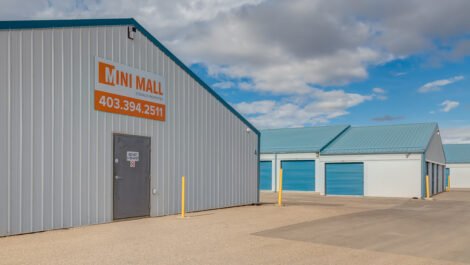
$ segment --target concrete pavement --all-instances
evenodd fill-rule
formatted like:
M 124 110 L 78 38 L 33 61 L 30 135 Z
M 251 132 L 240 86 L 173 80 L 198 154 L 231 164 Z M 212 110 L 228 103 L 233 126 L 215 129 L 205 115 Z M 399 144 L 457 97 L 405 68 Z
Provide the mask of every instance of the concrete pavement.
M 469 228 L 470 218 L 470 192 L 452 192 L 437 196 L 433 201 L 398 199 L 330 197 L 323 197 L 315 194 L 285 193 L 285 207 L 275 207 L 276 194 L 262 193 L 262 206 L 239 207 L 188 214 L 189 218 L 183 220 L 175 216 L 139 219 L 108 224 L 0 238 L 0 264 L 349 264 L 404 264 L 470 264 Z

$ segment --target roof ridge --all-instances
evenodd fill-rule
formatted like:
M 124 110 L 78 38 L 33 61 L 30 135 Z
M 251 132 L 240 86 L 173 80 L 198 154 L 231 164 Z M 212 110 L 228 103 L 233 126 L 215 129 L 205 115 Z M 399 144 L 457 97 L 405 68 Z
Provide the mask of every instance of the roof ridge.
M 347 154 L 374 153 L 419 152 L 425 152 L 434 134 L 438 129 L 438 123 L 419 123 L 371 126 L 351 127 L 339 136 L 332 142 L 322 150 L 322 154 Z M 388 129 L 392 127 L 396 129 Z
M 421 122 L 419 123 L 407 123 L 395 124 L 377 125 L 367 125 L 351 126 L 351 128 L 362 128 L 379 127 L 394 127 L 403 126 L 420 125 L 436 125 L 439 123 L 435 122 Z
M 301 127 L 296 127 L 280 128 L 276 128 L 262 129 L 260 130 L 261 132 L 266 131 L 285 130 L 304 129 L 313 129 L 318 128 L 335 127 L 349 127 L 352 125 L 343 124 L 339 124 L 337 125 L 321 125 L 317 126 Z

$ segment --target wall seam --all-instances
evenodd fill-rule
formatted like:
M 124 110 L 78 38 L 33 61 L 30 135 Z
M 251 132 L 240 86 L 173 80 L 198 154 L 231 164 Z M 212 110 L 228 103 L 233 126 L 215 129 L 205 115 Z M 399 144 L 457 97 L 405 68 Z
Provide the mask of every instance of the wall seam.
M 44 106 L 45 108 L 44 99 L 44 67 L 45 69 L 44 60 L 44 31 L 41 31 L 41 66 L 42 64 L 41 73 L 41 105 L 42 103 L 41 110 L 41 153 L 41 188 L 44 193 L 44 138 Z M 43 228 L 45 227 L 44 222 L 45 215 L 44 214 L 44 194 L 41 197 L 41 223 L 42 221 L 41 226 Z
M 52 119 L 51 126 L 51 165 L 51 194 L 52 198 L 51 205 L 51 221 L 52 227 L 55 227 L 54 208 L 55 192 L 54 187 L 56 174 L 55 165 L 55 158 L 54 160 L 55 150 L 54 145 L 56 144 L 54 140 L 55 140 L 55 112 L 54 114 L 55 106 L 55 58 L 54 54 L 55 48 L 54 43 L 55 30 L 52 30 L 51 53 L 52 58 L 51 62 L 52 66 L 51 77 L 51 94 L 52 100 L 51 98 L 52 103 L 51 110 L 51 121 Z
M 60 193 L 61 197 L 61 203 L 60 201 L 61 209 L 61 227 L 64 227 L 64 202 L 63 204 L 64 198 L 64 176 L 65 172 L 64 163 L 64 129 L 65 117 L 64 113 L 65 109 L 64 105 L 65 95 L 64 96 L 65 91 L 64 86 L 65 84 L 64 77 L 64 31 L 62 28 L 61 33 L 61 88 L 61 103 L 62 101 L 61 108 L 62 108 L 61 115 L 61 152 L 61 186 L 62 188 Z
M 31 79 L 31 103 L 30 101 L 31 106 L 30 115 L 31 115 L 31 119 L 30 123 L 31 127 L 31 133 L 30 137 L 31 143 L 30 161 L 31 165 L 31 170 L 30 174 L 31 176 L 30 199 L 30 207 L 31 205 L 30 212 L 30 230 L 33 231 L 34 216 L 33 213 L 34 182 L 34 155 L 33 157 L 34 151 L 34 115 L 33 117 L 34 111 L 34 98 L 33 93 L 34 87 L 33 83 L 34 77 L 33 79 L 34 67 L 34 55 L 33 51 L 34 41 L 33 30 L 31 30 L 31 45 L 30 49 L 31 53 L 31 71 L 30 75 Z
M 91 194 L 90 189 L 91 169 L 91 110 L 92 108 L 91 103 L 88 104 L 87 127 L 88 141 L 87 146 L 88 144 L 87 152 L 88 150 L 87 158 L 88 156 L 87 179 L 87 206 L 88 214 L 87 223 L 90 224 L 91 222 Z M 89 56 L 88 59 L 88 67 L 87 65 L 88 73 L 89 85 L 92 81 L 91 70 L 91 66 L 93 63 L 91 57 L 91 28 L 88 31 L 88 43 L 87 52 Z M 87 98 L 90 102 L 94 102 L 92 100 L 91 90 L 93 86 L 87 88 L 88 93 L 87 94 Z
M 70 226 L 73 226 L 73 147 L 73 126 L 74 122 L 73 117 L 73 45 L 73 32 L 71 32 L 70 37 L 70 62 L 71 66 L 70 69 L 70 100 L 71 100 L 69 108 L 70 108 L 70 126 L 71 130 L 70 131 L 70 138 L 72 141 L 70 145 L 71 145 L 70 152 L 70 184 L 69 182 L 70 188 Z
M 96 167 L 95 171 L 96 175 L 95 182 L 96 187 L 95 191 L 96 199 L 95 205 L 96 213 L 96 222 L 99 223 L 99 191 L 99 146 L 98 142 L 99 136 L 98 126 L 99 122 L 99 114 L 96 110 L 94 114 L 95 118 L 95 129 L 96 145 L 95 143 L 96 149 L 96 159 L 95 163 Z M 96 58 L 99 54 L 99 40 L 98 36 L 99 30 L 98 27 L 95 31 L 95 37 L 96 41 L 95 50 L 95 58 L 93 64 L 94 69 L 96 66 Z M 93 84 L 95 84 L 95 81 L 93 81 Z
M 19 89 L 20 87 L 19 104 L 20 108 L 19 112 L 20 120 L 19 125 L 20 123 L 19 150 L 19 160 L 22 161 L 23 151 L 23 110 L 22 112 L 23 106 L 23 81 L 22 83 L 23 75 L 23 70 L 22 72 L 23 64 L 23 54 L 22 50 L 23 46 L 23 37 L 22 39 L 23 32 L 20 32 L 19 37 L 19 62 L 20 66 L 19 69 L 20 73 L 19 84 L 20 82 Z M 23 172 L 23 168 L 20 164 L 19 169 L 19 206 L 22 208 L 23 204 L 23 199 L 22 201 L 23 193 L 23 178 L 22 174 Z M 19 210 L 19 220 L 20 232 L 23 226 L 22 209 Z
M 79 225 L 82 225 L 82 188 L 83 176 L 82 171 L 83 163 L 82 158 L 83 146 L 82 148 L 83 140 L 83 135 L 81 134 L 83 126 L 82 125 L 82 104 L 83 106 L 82 97 L 82 91 L 80 91 L 78 100 L 79 102 L 78 113 L 79 111 L 79 128 L 78 130 L 80 134 L 79 137 L 79 184 L 78 201 L 78 205 L 79 212 L 78 216 L 79 220 Z M 79 56 L 79 88 L 82 89 L 82 28 L 79 28 L 78 32 L 79 38 L 78 52 Z
M 12 113 L 11 108 L 11 69 L 11 29 L 8 33 L 8 61 L 7 68 L 8 82 L 7 80 L 8 88 L 8 103 L 7 101 L 8 107 L 8 121 L 7 140 L 8 138 L 7 150 L 8 155 L 7 162 L 8 162 L 7 169 L 7 193 L 8 191 L 7 198 L 7 212 L 8 216 L 7 221 L 7 234 L 11 234 L 11 127 L 11 117 Z

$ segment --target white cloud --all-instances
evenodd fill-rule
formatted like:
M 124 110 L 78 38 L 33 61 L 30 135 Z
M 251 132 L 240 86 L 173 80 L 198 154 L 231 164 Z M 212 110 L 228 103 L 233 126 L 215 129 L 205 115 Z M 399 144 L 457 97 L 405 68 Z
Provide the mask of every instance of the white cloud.
M 440 131 L 442 139 L 445 144 L 458 143 L 470 143 L 470 127 L 459 127 L 455 128 L 441 128 Z
M 418 91 L 421 93 L 425 93 L 435 91 L 440 91 L 444 85 L 445 86 L 462 80 L 465 78 L 462 76 L 453 76 L 455 77 L 450 77 L 452 78 L 438 80 L 427 83 L 420 87 Z
M 241 113 L 247 115 L 261 114 L 265 114 L 271 112 L 277 103 L 275 101 L 267 100 L 260 100 L 262 101 L 246 102 L 242 102 L 235 105 L 235 108 Z
M 363 95 L 346 92 L 342 90 L 326 91 L 317 89 L 313 89 L 311 94 L 290 97 L 281 102 L 270 101 L 268 102 L 265 101 L 243 102 L 234 106 L 247 116 L 249 120 L 255 124 L 259 129 L 272 128 L 295 127 L 310 126 L 328 122 L 328 120 L 349 114 L 348 109 L 358 105 L 366 101 L 374 99 L 372 95 Z
M 383 94 L 387 92 L 382 88 L 376 87 L 374 89 L 373 87 L 373 92 L 377 94 Z
M 252 90 L 254 89 L 254 85 L 252 83 L 246 82 L 240 82 L 239 84 L 238 82 L 238 87 L 243 90 Z
M 285 113 L 289 110 L 300 109 L 299 114 L 291 114 L 300 120 L 292 122 L 292 126 L 326 121 L 332 117 L 348 114 L 348 108 L 372 99 L 386 100 L 388 94 L 377 90 L 370 95 L 352 94 L 342 91 L 339 99 L 329 98 L 330 92 L 315 88 L 326 85 L 341 85 L 368 78 L 368 68 L 395 59 L 419 53 L 436 53 L 440 49 L 435 43 L 444 43 L 454 61 L 469 54 L 469 44 L 455 37 L 470 35 L 470 21 L 468 17 L 470 1 L 465 0 L 443 1 L 439 0 L 349 1 L 294 0 L 290 1 L 274 0 L 117 0 L 2 0 L 0 15 L 3 19 L 32 19 L 134 17 L 187 64 L 202 63 L 208 67 L 210 74 L 221 77 L 216 87 L 227 88 L 231 86 L 227 79 L 244 80 L 231 87 L 258 92 L 262 95 L 282 95 L 291 99 L 277 104 L 272 110 Z M 448 84 L 443 79 L 436 83 L 424 85 L 422 89 L 432 91 Z M 321 111 L 308 104 L 307 99 L 322 107 L 327 108 Z M 309 109 L 314 108 L 312 113 L 301 113 Z M 265 122 L 270 117 L 258 117 Z
M 468 45 L 453 43 L 453 37 L 469 33 L 470 23 L 466 10 L 470 10 L 470 2 L 465 0 L 446 1 L 436 0 L 423 1 L 415 0 L 379 1 L 367 0 L 358 2 L 335 0 L 328 1 L 314 0 L 295 0 L 291 1 L 273 0 L 181 0 L 177 1 L 159 0 L 3 0 L 0 17 L 6 19 L 134 17 L 139 21 L 187 62 L 202 62 L 208 65 L 224 65 L 233 70 L 243 68 L 247 76 L 266 80 L 266 74 L 286 69 L 298 69 L 304 66 L 308 69 L 298 74 L 303 82 L 311 82 L 315 84 L 340 84 L 367 77 L 367 67 L 394 58 L 406 56 L 414 53 L 437 49 L 434 44 L 440 42 L 456 46 L 452 56 L 459 57 L 468 55 Z M 266 73 L 261 76 L 254 76 L 259 70 Z M 292 70 L 285 73 L 287 78 Z
M 398 77 L 402 76 L 407 75 L 407 72 L 392 72 L 391 74 L 396 77 Z
M 233 88 L 235 84 L 233 82 L 229 81 L 221 81 L 223 82 L 219 82 L 212 85 L 213 87 L 221 89 L 226 89 Z
M 367 77 L 367 70 L 363 67 L 362 62 L 380 60 L 380 55 L 373 50 L 360 48 L 359 51 L 350 52 L 348 51 L 341 51 L 336 54 L 320 58 L 303 60 L 301 59 L 295 60 L 286 58 L 284 63 L 275 63 L 262 66 L 246 65 L 242 67 L 238 65 L 223 67 L 214 67 L 210 68 L 213 75 L 221 75 L 228 76 L 232 78 L 251 78 L 253 83 L 243 88 L 258 91 L 269 92 L 277 94 L 307 94 L 313 92 L 310 84 L 339 85 L 347 83 L 352 80 L 358 80 Z
M 404 116 L 394 116 L 386 114 L 386 115 L 381 116 L 372 118 L 371 120 L 373 121 L 380 122 L 388 122 L 392 121 L 401 120 L 405 118 Z
M 384 100 L 388 99 L 387 92 L 382 88 L 376 87 L 372 89 L 373 93 L 374 97 L 380 100 Z
M 443 108 L 441 108 L 441 111 L 445 112 L 449 112 L 454 109 L 458 107 L 460 104 L 460 103 L 456 101 L 446 100 L 439 105 Z

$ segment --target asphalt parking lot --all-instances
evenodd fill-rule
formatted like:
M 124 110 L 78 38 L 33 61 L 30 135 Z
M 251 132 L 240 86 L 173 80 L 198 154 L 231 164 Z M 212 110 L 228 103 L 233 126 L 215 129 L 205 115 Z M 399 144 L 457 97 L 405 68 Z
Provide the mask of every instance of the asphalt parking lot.
M 285 207 L 275 207 L 276 195 L 271 193 L 262 193 L 262 205 L 239 207 L 195 213 L 190 213 L 188 218 L 182 219 L 175 216 L 139 219 L 71 229 L 0 238 L 0 264 L 470 264 L 470 191 L 454 191 L 438 195 L 431 201 L 400 199 L 332 197 L 323 197 L 316 194 L 296 193 L 284 193 Z

